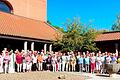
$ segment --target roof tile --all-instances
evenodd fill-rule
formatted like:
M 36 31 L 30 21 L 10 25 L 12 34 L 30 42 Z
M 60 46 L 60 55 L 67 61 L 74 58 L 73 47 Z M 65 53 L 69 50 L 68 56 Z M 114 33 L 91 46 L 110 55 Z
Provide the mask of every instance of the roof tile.
M 25 37 L 38 39 L 49 40 L 55 40 L 55 38 L 56 30 L 50 26 L 48 25 L 44 22 L 36 20 L 26 18 L 14 15 L 8 14 L 9 13 L 0 12 L 0 34 L 10 35 L 12 36 L 16 36 Z
M 97 36 L 95 41 L 107 41 L 116 40 L 120 40 L 120 31 L 116 31 L 118 32 L 110 32 L 102 34 L 101 34 Z

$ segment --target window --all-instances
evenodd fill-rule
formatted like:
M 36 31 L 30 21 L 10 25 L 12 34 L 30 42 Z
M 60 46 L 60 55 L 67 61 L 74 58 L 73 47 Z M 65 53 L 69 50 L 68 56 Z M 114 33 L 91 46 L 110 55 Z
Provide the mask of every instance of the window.
M 11 13 L 11 11 L 10 7 L 3 2 L 0 1 L 0 11 L 7 12 L 7 13 Z

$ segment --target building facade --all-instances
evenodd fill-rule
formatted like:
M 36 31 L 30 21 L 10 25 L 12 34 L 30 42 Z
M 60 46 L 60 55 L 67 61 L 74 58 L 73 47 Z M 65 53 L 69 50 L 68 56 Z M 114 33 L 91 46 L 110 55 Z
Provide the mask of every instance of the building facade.
M 113 31 L 111 32 L 106 32 L 97 36 L 96 39 L 96 44 L 100 51 L 104 52 L 117 53 L 119 56 L 120 54 L 120 31 Z
M 40 50 L 44 49 L 44 52 L 49 51 L 51 52 L 52 50 L 52 41 L 55 40 L 55 37 L 57 33 L 56 29 L 47 24 L 47 0 L 0 0 L 0 34 L 0 49 L 2 50 L 4 48 L 13 49 L 17 49 L 22 50 L 23 48 L 26 52 L 29 48 L 29 50 Z

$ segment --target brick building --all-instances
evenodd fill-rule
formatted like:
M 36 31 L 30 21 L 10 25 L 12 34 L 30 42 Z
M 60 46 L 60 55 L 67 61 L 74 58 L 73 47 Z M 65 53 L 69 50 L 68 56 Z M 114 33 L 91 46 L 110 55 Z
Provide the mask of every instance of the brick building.
M 10 49 L 14 49 L 18 48 L 19 50 L 24 49 L 26 51 L 27 49 L 32 50 L 40 50 L 44 49 L 45 53 L 46 53 L 47 50 L 52 51 L 52 41 L 55 40 L 55 36 L 57 33 L 56 29 L 55 29 L 46 23 L 47 19 L 47 0 L 0 0 L 0 34 L 0 48 L 1 50 L 6 47 L 6 48 Z

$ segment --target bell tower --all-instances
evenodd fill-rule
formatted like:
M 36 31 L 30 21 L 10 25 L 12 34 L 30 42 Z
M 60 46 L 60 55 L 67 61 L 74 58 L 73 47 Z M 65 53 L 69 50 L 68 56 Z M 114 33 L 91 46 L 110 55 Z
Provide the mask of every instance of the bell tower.
M 5 0 L 3 1 L 8 1 L 10 4 L 11 2 L 11 4 L 13 7 L 13 14 L 16 15 L 21 16 L 32 19 L 36 20 L 45 21 L 46 23 L 47 19 L 47 0 Z

